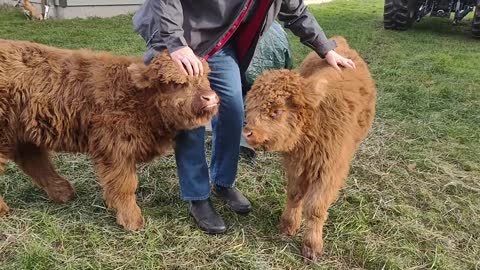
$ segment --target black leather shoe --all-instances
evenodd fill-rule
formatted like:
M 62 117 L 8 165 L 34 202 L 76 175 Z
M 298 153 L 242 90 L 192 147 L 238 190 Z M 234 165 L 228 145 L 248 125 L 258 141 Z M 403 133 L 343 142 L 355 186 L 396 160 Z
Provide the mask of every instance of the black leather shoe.
M 249 213 L 252 209 L 251 203 L 249 201 L 238 189 L 234 188 L 223 187 L 214 185 L 213 189 L 213 193 L 222 200 L 238 214 L 245 214 Z
M 220 234 L 226 232 L 226 227 L 222 217 L 216 212 L 209 198 L 205 200 L 193 201 L 192 200 L 189 204 L 190 213 L 194 218 L 201 230 L 208 234 Z

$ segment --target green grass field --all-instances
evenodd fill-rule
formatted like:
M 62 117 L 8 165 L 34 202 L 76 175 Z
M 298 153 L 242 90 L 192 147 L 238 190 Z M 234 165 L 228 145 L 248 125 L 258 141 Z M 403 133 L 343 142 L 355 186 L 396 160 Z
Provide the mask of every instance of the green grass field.
M 383 0 L 337 0 L 329 4 L 310 7 L 329 36 L 344 35 L 368 62 L 379 90 L 376 122 L 369 138 L 364 142 L 355 158 L 347 185 L 332 208 L 325 229 L 325 253 L 317 263 L 306 265 L 301 256 L 302 233 L 292 238 L 281 238 L 276 227 L 285 200 L 283 176 L 277 155 L 260 153 L 257 164 L 240 163 L 238 185 L 253 202 L 255 209 L 249 216 L 237 216 L 215 201 L 229 226 L 228 233 L 220 236 L 207 236 L 197 229 L 188 213 L 185 203 L 180 200 L 174 159 L 170 156 L 139 168 L 140 180 L 138 200 L 146 219 L 146 229 L 135 233 L 126 232 L 116 225 L 113 212 L 106 209 L 90 163 L 85 156 L 57 155 L 55 159 L 58 170 L 75 184 L 78 198 L 64 205 L 52 204 L 14 164 L 10 164 L 0 182 L 0 192 L 13 210 L 9 217 L 0 219 L 0 269 L 347 269 L 480 269 L 480 41 L 469 38 L 470 19 L 453 26 L 449 20 L 427 18 L 407 32 L 384 31 L 382 26 Z M 143 55 L 144 43 L 132 30 L 130 15 L 111 19 L 27 21 L 19 10 L 0 8 L 0 38 L 29 40 L 63 48 L 88 48 L 111 51 L 118 54 Z M 310 51 L 292 37 L 296 64 Z

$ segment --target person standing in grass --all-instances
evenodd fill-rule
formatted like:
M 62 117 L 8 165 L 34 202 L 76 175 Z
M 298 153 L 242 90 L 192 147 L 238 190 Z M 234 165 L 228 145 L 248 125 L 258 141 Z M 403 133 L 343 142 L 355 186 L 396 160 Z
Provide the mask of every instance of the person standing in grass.
M 272 23 L 277 18 L 300 39 L 302 43 L 314 50 L 332 66 L 340 71 L 340 66 L 354 68 L 354 63 L 335 52 L 336 43 L 328 39 L 314 17 L 307 9 L 302 0 L 211 0 L 207 1 L 191 0 L 147 0 L 133 18 L 135 30 L 145 39 L 148 48 L 144 60 L 147 65 L 157 53 L 166 49 L 181 72 L 193 76 L 203 75 L 202 61 L 208 61 L 211 70 L 209 77 L 212 89 L 217 93 L 221 101 L 218 114 L 212 121 L 213 135 L 211 163 L 208 168 L 205 151 L 205 127 L 181 132 L 176 138 L 175 155 L 182 199 L 189 202 L 190 212 L 201 229 L 207 233 L 223 233 L 226 229 L 223 219 L 216 211 L 209 198 L 211 191 L 235 211 L 242 214 L 250 212 L 252 207 L 248 199 L 234 186 L 238 165 L 241 134 L 244 114 L 242 95 L 242 75 L 248 67 L 259 39 Z M 211 189 L 210 182 L 214 185 Z

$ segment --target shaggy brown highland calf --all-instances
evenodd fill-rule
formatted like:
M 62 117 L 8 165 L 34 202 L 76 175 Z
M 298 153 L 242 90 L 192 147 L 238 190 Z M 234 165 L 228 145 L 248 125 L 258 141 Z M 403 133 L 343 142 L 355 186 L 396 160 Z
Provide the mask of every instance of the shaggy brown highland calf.
M 52 201 L 63 203 L 73 198 L 74 190 L 69 182 L 57 174 L 49 158 L 49 151 L 86 153 L 92 158 L 107 205 L 116 210 L 117 222 L 129 230 L 141 229 L 144 223 L 141 211 L 136 202 L 135 193 L 137 186 L 136 164 L 149 161 L 170 149 L 177 131 L 205 125 L 217 111 L 218 97 L 211 89 L 207 76 L 194 78 L 183 75 L 166 53 L 159 54 L 150 65 L 145 66 L 140 58 L 132 58 L 81 50 L 64 50 L 27 42 L 0 40 L 0 168 L 2 172 L 8 159 L 13 160 L 40 188 L 44 189 Z M 0 215 L 8 213 L 8 208 L 0 196 Z
M 306 258 L 314 260 L 323 250 L 323 227 L 327 217 L 327 210 L 334 201 L 348 174 L 351 160 L 359 144 L 366 136 L 374 118 L 376 95 L 375 85 L 370 75 L 367 65 L 357 53 L 349 47 L 344 38 L 336 37 L 338 53 L 353 60 L 358 68 L 345 70 L 338 72 L 314 53 L 308 55 L 298 70 L 300 74 L 291 71 L 283 70 L 267 72 L 257 79 L 247 96 L 246 105 L 246 124 L 244 135 L 250 145 L 268 150 L 281 152 L 283 156 L 283 163 L 288 181 L 286 207 L 280 220 L 280 229 L 283 234 L 292 235 L 299 229 L 303 211 L 306 221 L 303 254 Z

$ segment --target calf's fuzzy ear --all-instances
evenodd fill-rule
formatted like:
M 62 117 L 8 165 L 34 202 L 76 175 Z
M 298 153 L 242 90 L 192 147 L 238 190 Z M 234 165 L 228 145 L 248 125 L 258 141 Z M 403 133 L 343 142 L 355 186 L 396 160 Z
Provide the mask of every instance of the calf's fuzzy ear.
M 292 101 L 296 106 L 303 107 L 309 107 L 314 108 L 319 106 L 326 94 L 327 80 L 321 79 L 314 79 L 316 80 L 309 79 L 305 79 L 302 77 L 301 79 L 303 83 L 299 84 L 301 88 L 296 94 L 292 95 Z M 297 76 L 301 77 L 300 75 Z
M 140 89 L 144 89 L 152 86 L 152 82 L 146 74 L 147 68 L 147 66 L 143 64 L 139 63 L 133 63 L 127 68 L 133 82 L 136 87 Z
M 310 102 L 310 106 L 314 107 L 318 107 L 323 100 L 327 94 L 328 81 L 325 79 L 319 79 L 321 80 L 316 80 L 312 82 L 307 83 L 308 87 L 306 88 L 310 88 L 310 90 L 306 89 L 306 93 L 304 93 L 307 98 Z

